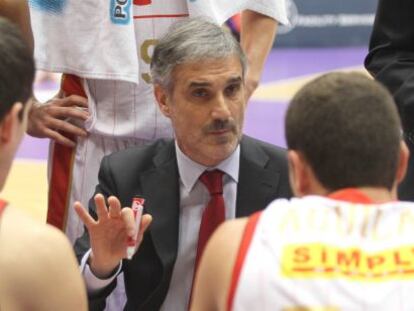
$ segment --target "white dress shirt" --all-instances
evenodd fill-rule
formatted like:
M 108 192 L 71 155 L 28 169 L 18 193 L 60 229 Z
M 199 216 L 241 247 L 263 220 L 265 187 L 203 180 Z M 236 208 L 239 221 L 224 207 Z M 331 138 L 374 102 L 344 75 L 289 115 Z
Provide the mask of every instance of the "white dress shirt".
M 176 153 L 179 176 L 180 192 L 180 210 L 178 248 L 177 257 L 173 270 L 169 289 L 165 300 L 160 310 L 165 311 L 186 310 L 188 307 L 188 302 L 191 290 L 198 238 L 199 229 L 203 212 L 210 199 L 210 195 L 207 188 L 199 179 L 200 175 L 206 170 L 219 169 L 225 173 L 223 176 L 223 195 L 225 203 L 225 207 L 226 219 L 230 219 L 235 218 L 235 214 L 240 155 L 240 146 L 238 146 L 232 154 L 218 165 L 214 167 L 206 167 L 195 162 L 185 155 L 176 144 Z M 108 279 L 102 280 L 93 275 L 87 262 L 90 252 L 89 250 L 83 258 L 81 265 L 81 269 L 89 292 L 95 292 L 109 285 L 116 276 L 117 273 Z M 121 271 L 121 264 L 118 270 Z

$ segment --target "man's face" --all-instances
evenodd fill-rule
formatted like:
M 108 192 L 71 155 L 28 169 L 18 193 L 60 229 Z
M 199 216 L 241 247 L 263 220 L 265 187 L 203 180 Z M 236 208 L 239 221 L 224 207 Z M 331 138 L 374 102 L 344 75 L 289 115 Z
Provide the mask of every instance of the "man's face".
M 213 59 L 177 65 L 172 72 L 173 86 L 172 90 L 167 91 L 159 86 L 155 87 L 155 93 L 161 109 L 164 114 L 171 119 L 175 132 L 177 142 L 181 150 L 194 161 L 207 166 L 213 166 L 225 159 L 235 150 L 241 138 L 245 107 L 244 83 L 242 73 L 242 67 L 238 57 L 232 56 L 221 59 Z

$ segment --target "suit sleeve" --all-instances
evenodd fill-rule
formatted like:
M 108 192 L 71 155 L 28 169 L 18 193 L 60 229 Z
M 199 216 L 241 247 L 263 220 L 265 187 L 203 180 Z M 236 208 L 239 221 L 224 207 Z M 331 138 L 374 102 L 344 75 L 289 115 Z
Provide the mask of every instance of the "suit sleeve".
M 369 53 L 365 60 L 365 67 L 377 80 L 381 82 L 388 88 L 395 98 L 405 131 L 414 133 L 414 19 L 411 14 L 414 12 L 414 1 L 410 0 L 380 0 L 378 5 L 376 17 L 370 42 Z
M 96 187 L 95 192 L 93 196 L 89 201 L 89 214 L 95 219 L 97 219 L 95 204 L 93 197 L 98 193 L 103 194 L 106 199 L 111 195 L 116 195 L 116 187 L 113 181 L 111 174 L 110 166 L 110 162 L 107 156 L 105 156 L 102 161 L 99 171 L 98 180 L 98 184 Z M 93 294 L 88 293 L 88 298 L 89 310 L 103 310 L 105 307 L 105 302 L 106 298 L 113 290 L 116 286 L 116 277 L 108 286 L 97 293 Z M 74 248 L 75 248 L 75 252 L 79 262 L 80 262 L 86 253 L 90 248 L 89 235 L 87 230 L 85 226 L 84 230 L 84 234 L 76 241 Z

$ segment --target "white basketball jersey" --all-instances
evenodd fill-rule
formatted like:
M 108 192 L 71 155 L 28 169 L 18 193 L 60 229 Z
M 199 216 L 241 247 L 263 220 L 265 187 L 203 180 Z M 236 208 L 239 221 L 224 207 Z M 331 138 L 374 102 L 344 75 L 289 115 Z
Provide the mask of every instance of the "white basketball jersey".
M 88 96 L 91 118 L 85 123 L 86 129 L 90 132 L 105 136 L 121 138 L 137 138 L 150 141 L 159 138 L 172 137 L 172 128 L 169 121 L 159 110 L 154 97 L 150 76 L 150 64 L 153 51 L 158 39 L 162 36 L 175 21 L 188 17 L 187 0 L 152 1 L 146 0 L 134 0 L 133 15 L 139 64 L 139 85 L 124 81 L 91 79 L 85 79 L 85 90 Z
M 230 298 L 232 302 L 232 310 L 289 311 L 319 310 L 317 311 L 358 310 L 414 310 L 414 204 L 406 202 L 393 202 L 382 204 L 369 204 L 353 203 L 317 196 L 308 196 L 300 199 L 274 201 L 259 217 L 246 256 L 237 260 L 245 260 L 236 285 L 234 298 Z M 234 274 L 233 279 L 238 279 Z

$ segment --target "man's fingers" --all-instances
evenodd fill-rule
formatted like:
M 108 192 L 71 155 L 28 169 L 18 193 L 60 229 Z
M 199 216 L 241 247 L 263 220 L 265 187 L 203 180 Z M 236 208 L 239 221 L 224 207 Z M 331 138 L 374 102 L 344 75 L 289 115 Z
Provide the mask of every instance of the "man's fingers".
M 109 210 L 109 216 L 112 218 L 120 218 L 121 216 L 121 205 L 119 201 L 115 196 L 112 196 L 108 198 Z
M 50 115 L 56 118 L 63 119 L 71 118 L 75 119 L 79 119 L 84 121 L 88 119 L 89 117 L 89 112 L 83 108 L 77 107 L 54 107 L 52 106 L 48 108 L 48 111 Z
M 88 212 L 79 201 L 78 203 L 78 201 L 74 203 L 74 207 L 77 214 L 87 228 L 89 229 L 90 227 L 91 226 L 96 224 L 95 220 L 90 216 Z
M 134 239 L 135 239 L 136 236 L 135 221 L 132 209 L 128 207 L 126 207 L 121 210 L 121 216 L 124 222 L 126 231 L 128 236 Z
M 88 102 L 87 98 L 81 96 L 75 95 L 72 95 L 61 98 L 55 98 L 49 101 L 50 104 L 52 104 L 63 107 L 72 107 L 76 106 L 86 108 L 88 108 Z
M 75 147 L 76 145 L 77 144 L 73 141 L 64 136 L 58 132 L 47 128 L 45 128 L 43 133 L 42 137 L 46 137 L 50 138 L 58 143 L 68 147 Z
M 65 120 L 55 119 L 53 119 L 48 122 L 48 126 L 47 127 L 55 130 L 59 130 L 62 131 L 78 136 L 86 137 L 87 135 L 87 131 L 82 128 L 75 125 Z
M 96 208 L 96 212 L 98 216 L 98 220 L 105 220 L 109 218 L 108 210 L 106 204 L 104 196 L 101 194 L 96 194 L 94 198 Z
M 145 232 L 148 228 L 152 221 L 152 217 L 150 214 L 146 214 L 142 216 L 141 221 L 140 229 L 138 235 L 137 239 L 137 243 L 141 243 L 143 236 Z
M 148 228 L 152 221 L 152 216 L 150 214 L 146 214 L 142 216 L 140 231 L 140 234 L 143 234 Z

